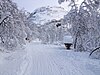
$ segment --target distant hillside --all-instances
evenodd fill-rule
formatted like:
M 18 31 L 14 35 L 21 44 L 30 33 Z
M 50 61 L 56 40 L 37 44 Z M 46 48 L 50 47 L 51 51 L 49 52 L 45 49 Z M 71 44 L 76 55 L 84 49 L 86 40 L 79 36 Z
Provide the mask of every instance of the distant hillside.
M 37 24 L 43 24 L 49 22 L 54 19 L 57 20 L 61 20 L 59 19 L 63 18 L 64 15 L 66 15 L 67 11 L 63 10 L 65 9 L 61 7 L 42 7 L 37 9 L 32 13 L 31 13 L 29 17 L 28 18 L 28 19 Z

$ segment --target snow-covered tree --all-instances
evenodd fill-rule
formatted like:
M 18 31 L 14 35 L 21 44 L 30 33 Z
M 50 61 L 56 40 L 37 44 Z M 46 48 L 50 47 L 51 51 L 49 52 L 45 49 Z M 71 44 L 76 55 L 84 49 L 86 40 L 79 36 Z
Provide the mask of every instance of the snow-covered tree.
M 38 29 L 39 27 L 39 31 L 40 35 L 39 33 L 39 39 L 41 39 L 43 43 L 52 43 L 56 42 L 57 44 L 58 41 L 62 41 L 63 36 L 62 38 L 63 35 L 62 32 L 63 34 L 63 30 L 61 26 L 61 20 L 53 20 L 50 22 L 48 22 L 43 25 L 39 26 Z M 59 25 L 59 26 L 58 27 L 58 25 Z
M 72 7 L 71 9 L 68 13 L 64 18 L 66 22 L 64 23 L 68 23 L 66 24 L 71 25 L 70 32 L 72 35 L 74 39 L 74 48 L 76 48 L 76 50 L 83 51 L 91 51 L 96 48 L 100 47 L 100 20 L 99 22 L 100 18 L 100 0 L 84 0 L 80 5 L 80 6 L 77 5 L 76 0 L 67 0 L 70 1 L 70 6 Z M 60 2 L 62 2 L 65 0 L 60 0 Z
M 22 46 L 20 45 L 25 44 L 25 38 L 27 35 L 26 30 L 25 32 L 26 28 L 25 23 L 26 25 L 25 18 L 26 18 L 25 14 L 18 10 L 17 5 L 10 0 L 0 0 L 0 47 L 7 50 L 13 50 L 19 46 Z

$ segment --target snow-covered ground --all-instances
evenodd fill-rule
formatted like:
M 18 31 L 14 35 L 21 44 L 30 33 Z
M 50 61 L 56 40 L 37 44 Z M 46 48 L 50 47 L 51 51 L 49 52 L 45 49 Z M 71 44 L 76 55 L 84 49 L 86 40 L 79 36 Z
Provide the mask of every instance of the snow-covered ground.
M 29 63 L 26 70 L 25 69 L 24 75 L 100 75 L 100 61 L 95 59 L 91 59 L 88 57 L 88 53 L 82 52 L 74 52 L 71 50 L 65 50 L 64 46 L 51 45 L 47 45 L 41 44 L 34 42 L 36 43 L 30 43 L 30 45 L 26 48 L 28 52 L 29 58 Z
M 22 74 L 22 73 L 24 69 L 26 64 L 24 63 L 28 63 L 27 54 L 28 53 L 24 50 L 16 50 L 18 51 L 10 52 L 0 52 L 0 75 L 18 75 Z M 23 70 L 22 71 L 22 69 L 23 69 Z
M 5 54 L 0 54 L 0 75 L 100 75 L 100 60 L 95 59 L 91 59 L 88 57 L 88 53 L 84 52 L 75 52 L 71 50 L 67 50 L 63 47 L 65 46 L 50 45 L 40 44 L 40 42 L 32 42 L 28 44 L 27 43 L 25 51 L 24 50 L 22 51 L 18 50 L 20 51 L 14 52 L 9 54 L 9 52 L 7 55 L 3 56 Z M 28 52 L 25 52 L 26 50 Z M 2 57 L 4 58 L 1 58 Z

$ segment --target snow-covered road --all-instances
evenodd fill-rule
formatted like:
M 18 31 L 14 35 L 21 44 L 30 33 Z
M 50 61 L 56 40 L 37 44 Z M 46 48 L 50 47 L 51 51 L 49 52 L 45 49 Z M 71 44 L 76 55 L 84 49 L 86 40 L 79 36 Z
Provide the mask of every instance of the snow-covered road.
M 29 61 L 28 65 L 23 75 L 100 75 L 100 61 L 98 60 L 96 60 L 88 58 L 88 54 L 84 53 L 69 51 L 64 49 L 63 47 L 54 45 L 45 45 L 37 43 L 30 43 L 27 47 L 27 49 L 26 47 L 28 53 Z

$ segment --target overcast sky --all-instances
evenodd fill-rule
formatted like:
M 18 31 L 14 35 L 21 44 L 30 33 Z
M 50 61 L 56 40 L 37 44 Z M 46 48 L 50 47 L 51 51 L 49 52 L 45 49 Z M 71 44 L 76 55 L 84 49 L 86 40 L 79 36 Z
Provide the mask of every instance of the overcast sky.
M 44 6 L 60 6 L 64 8 L 66 10 L 70 9 L 68 8 L 68 4 L 65 2 L 60 5 L 58 4 L 58 0 L 13 0 L 16 4 L 17 2 L 18 7 L 21 9 L 25 8 L 25 10 L 29 11 L 27 12 L 32 12 L 36 9 Z M 77 3 L 79 4 L 84 0 L 77 0 L 78 2 Z
M 20 9 L 25 8 L 25 10 L 30 11 L 28 12 L 32 12 L 37 8 L 45 6 L 61 6 L 65 8 L 66 10 L 67 6 L 66 3 L 64 3 L 60 5 L 58 4 L 58 0 L 12 0 L 17 3 L 17 4 Z

